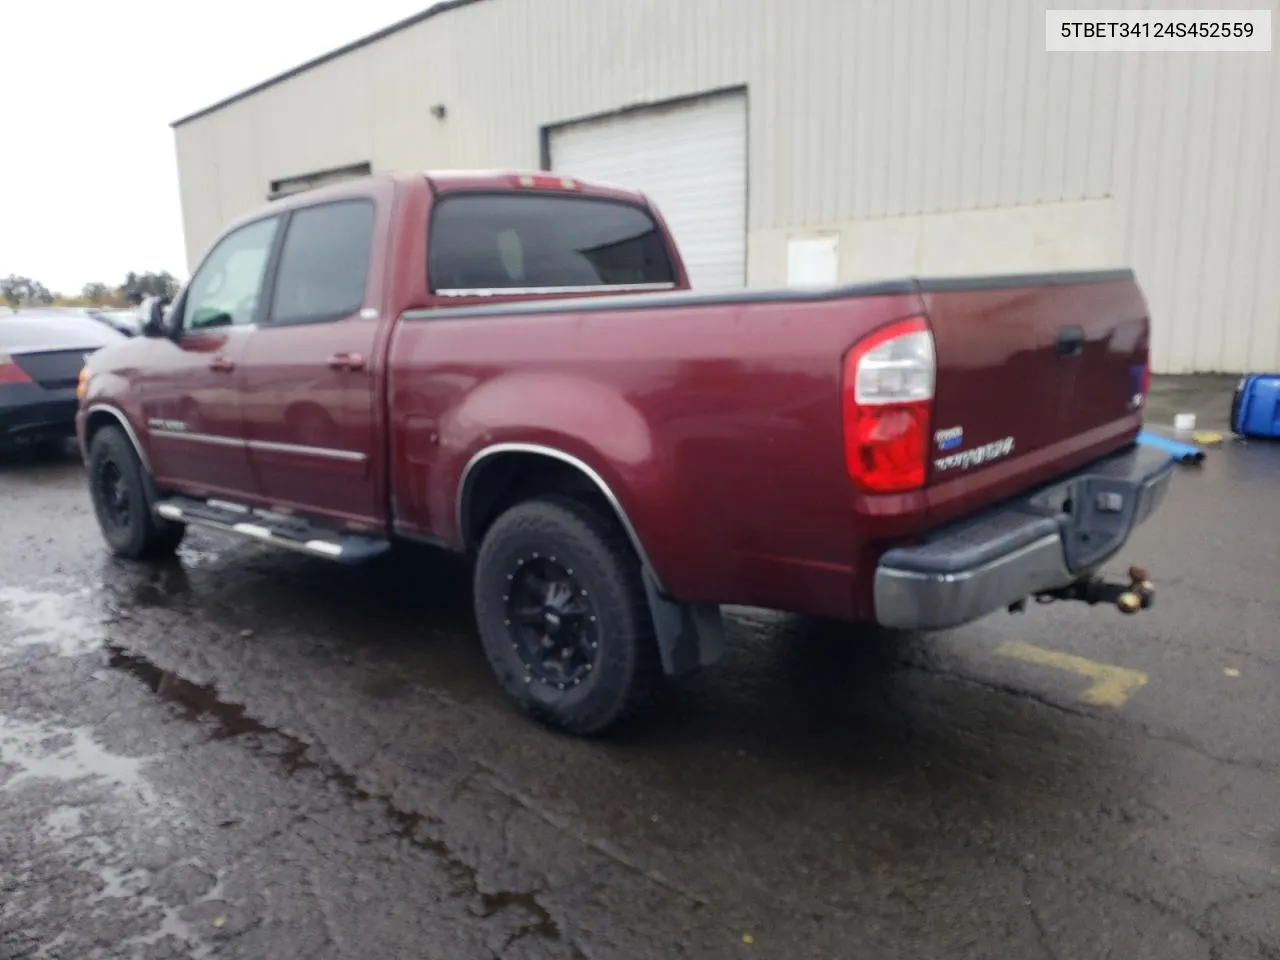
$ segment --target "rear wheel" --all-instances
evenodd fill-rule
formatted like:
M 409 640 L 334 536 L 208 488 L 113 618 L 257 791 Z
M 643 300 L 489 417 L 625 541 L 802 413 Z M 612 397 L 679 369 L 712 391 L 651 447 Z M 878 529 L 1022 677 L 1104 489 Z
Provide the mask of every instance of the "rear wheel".
M 616 522 L 568 498 L 542 498 L 521 503 L 499 516 L 482 541 L 475 569 L 475 604 L 478 626 L 488 659 L 505 691 L 527 712 L 549 725 L 580 735 L 599 734 L 638 709 L 652 696 L 661 678 L 660 663 L 637 558 Z
M 91 442 L 88 467 L 92 502 L 103 536 L 113 553 L 128 559 L 142 559 L 170 555 L 178 548 L 185 534 L 185 526 L 156 518 L 152 512 L 152 504 L 144 478 L 142 465 L 129 439 L 117 427 L 105 427 L 96 433 Z

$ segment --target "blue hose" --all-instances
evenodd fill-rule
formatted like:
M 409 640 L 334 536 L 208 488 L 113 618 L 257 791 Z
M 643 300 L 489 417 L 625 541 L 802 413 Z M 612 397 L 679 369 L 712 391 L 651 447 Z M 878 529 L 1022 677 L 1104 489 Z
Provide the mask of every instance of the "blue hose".
M 1175 461 L 1188 464 L 1201 464 L 1204 459 L 1204 452 L 1196 446 L 1179 442 L 1147 431 L 1142 431 L 1138 437 L 1138 442 L 1142 444 L 1160 449 L 1170 454 Z

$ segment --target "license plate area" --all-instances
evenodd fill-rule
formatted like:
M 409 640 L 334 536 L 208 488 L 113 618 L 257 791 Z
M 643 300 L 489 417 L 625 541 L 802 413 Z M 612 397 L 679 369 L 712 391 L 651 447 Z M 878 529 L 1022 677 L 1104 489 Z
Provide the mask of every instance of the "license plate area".
M 1135 479 L 1095 474 L 1076 478 L 1043 491 L 1034 498 L 1037 506 L 1048 511 L 1056 517 L 1060 525 L 1066 563 L 1071 573 L 1083 572 L 1097 567 L 1120 549 L 1134 526 L 1143 484 Z

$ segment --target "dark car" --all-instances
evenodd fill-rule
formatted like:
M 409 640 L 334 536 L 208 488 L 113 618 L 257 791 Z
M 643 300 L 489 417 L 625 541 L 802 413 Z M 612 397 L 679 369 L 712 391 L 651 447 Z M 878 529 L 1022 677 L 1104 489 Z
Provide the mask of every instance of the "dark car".
M 55 310 L 32 310 L 14 314 L 0 314 L 0 452 L 35 443 L 64 440 L 74 435 L 78 379 L 87 357 L 103 346 L 128 339 L 122 334 L 82 314 Z

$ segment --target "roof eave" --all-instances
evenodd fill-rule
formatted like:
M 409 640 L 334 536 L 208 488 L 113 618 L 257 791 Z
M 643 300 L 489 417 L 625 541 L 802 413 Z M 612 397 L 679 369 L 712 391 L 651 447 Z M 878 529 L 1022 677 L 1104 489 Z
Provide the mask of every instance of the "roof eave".
M 291 69 L 172 122 L 169 126 L 174 129 L 206 116 L 330 61 L 334 60 L 443 13 L 480 2 L 482 0 L 442 0 L 427 9 L 341 47 L 321 55 Z

